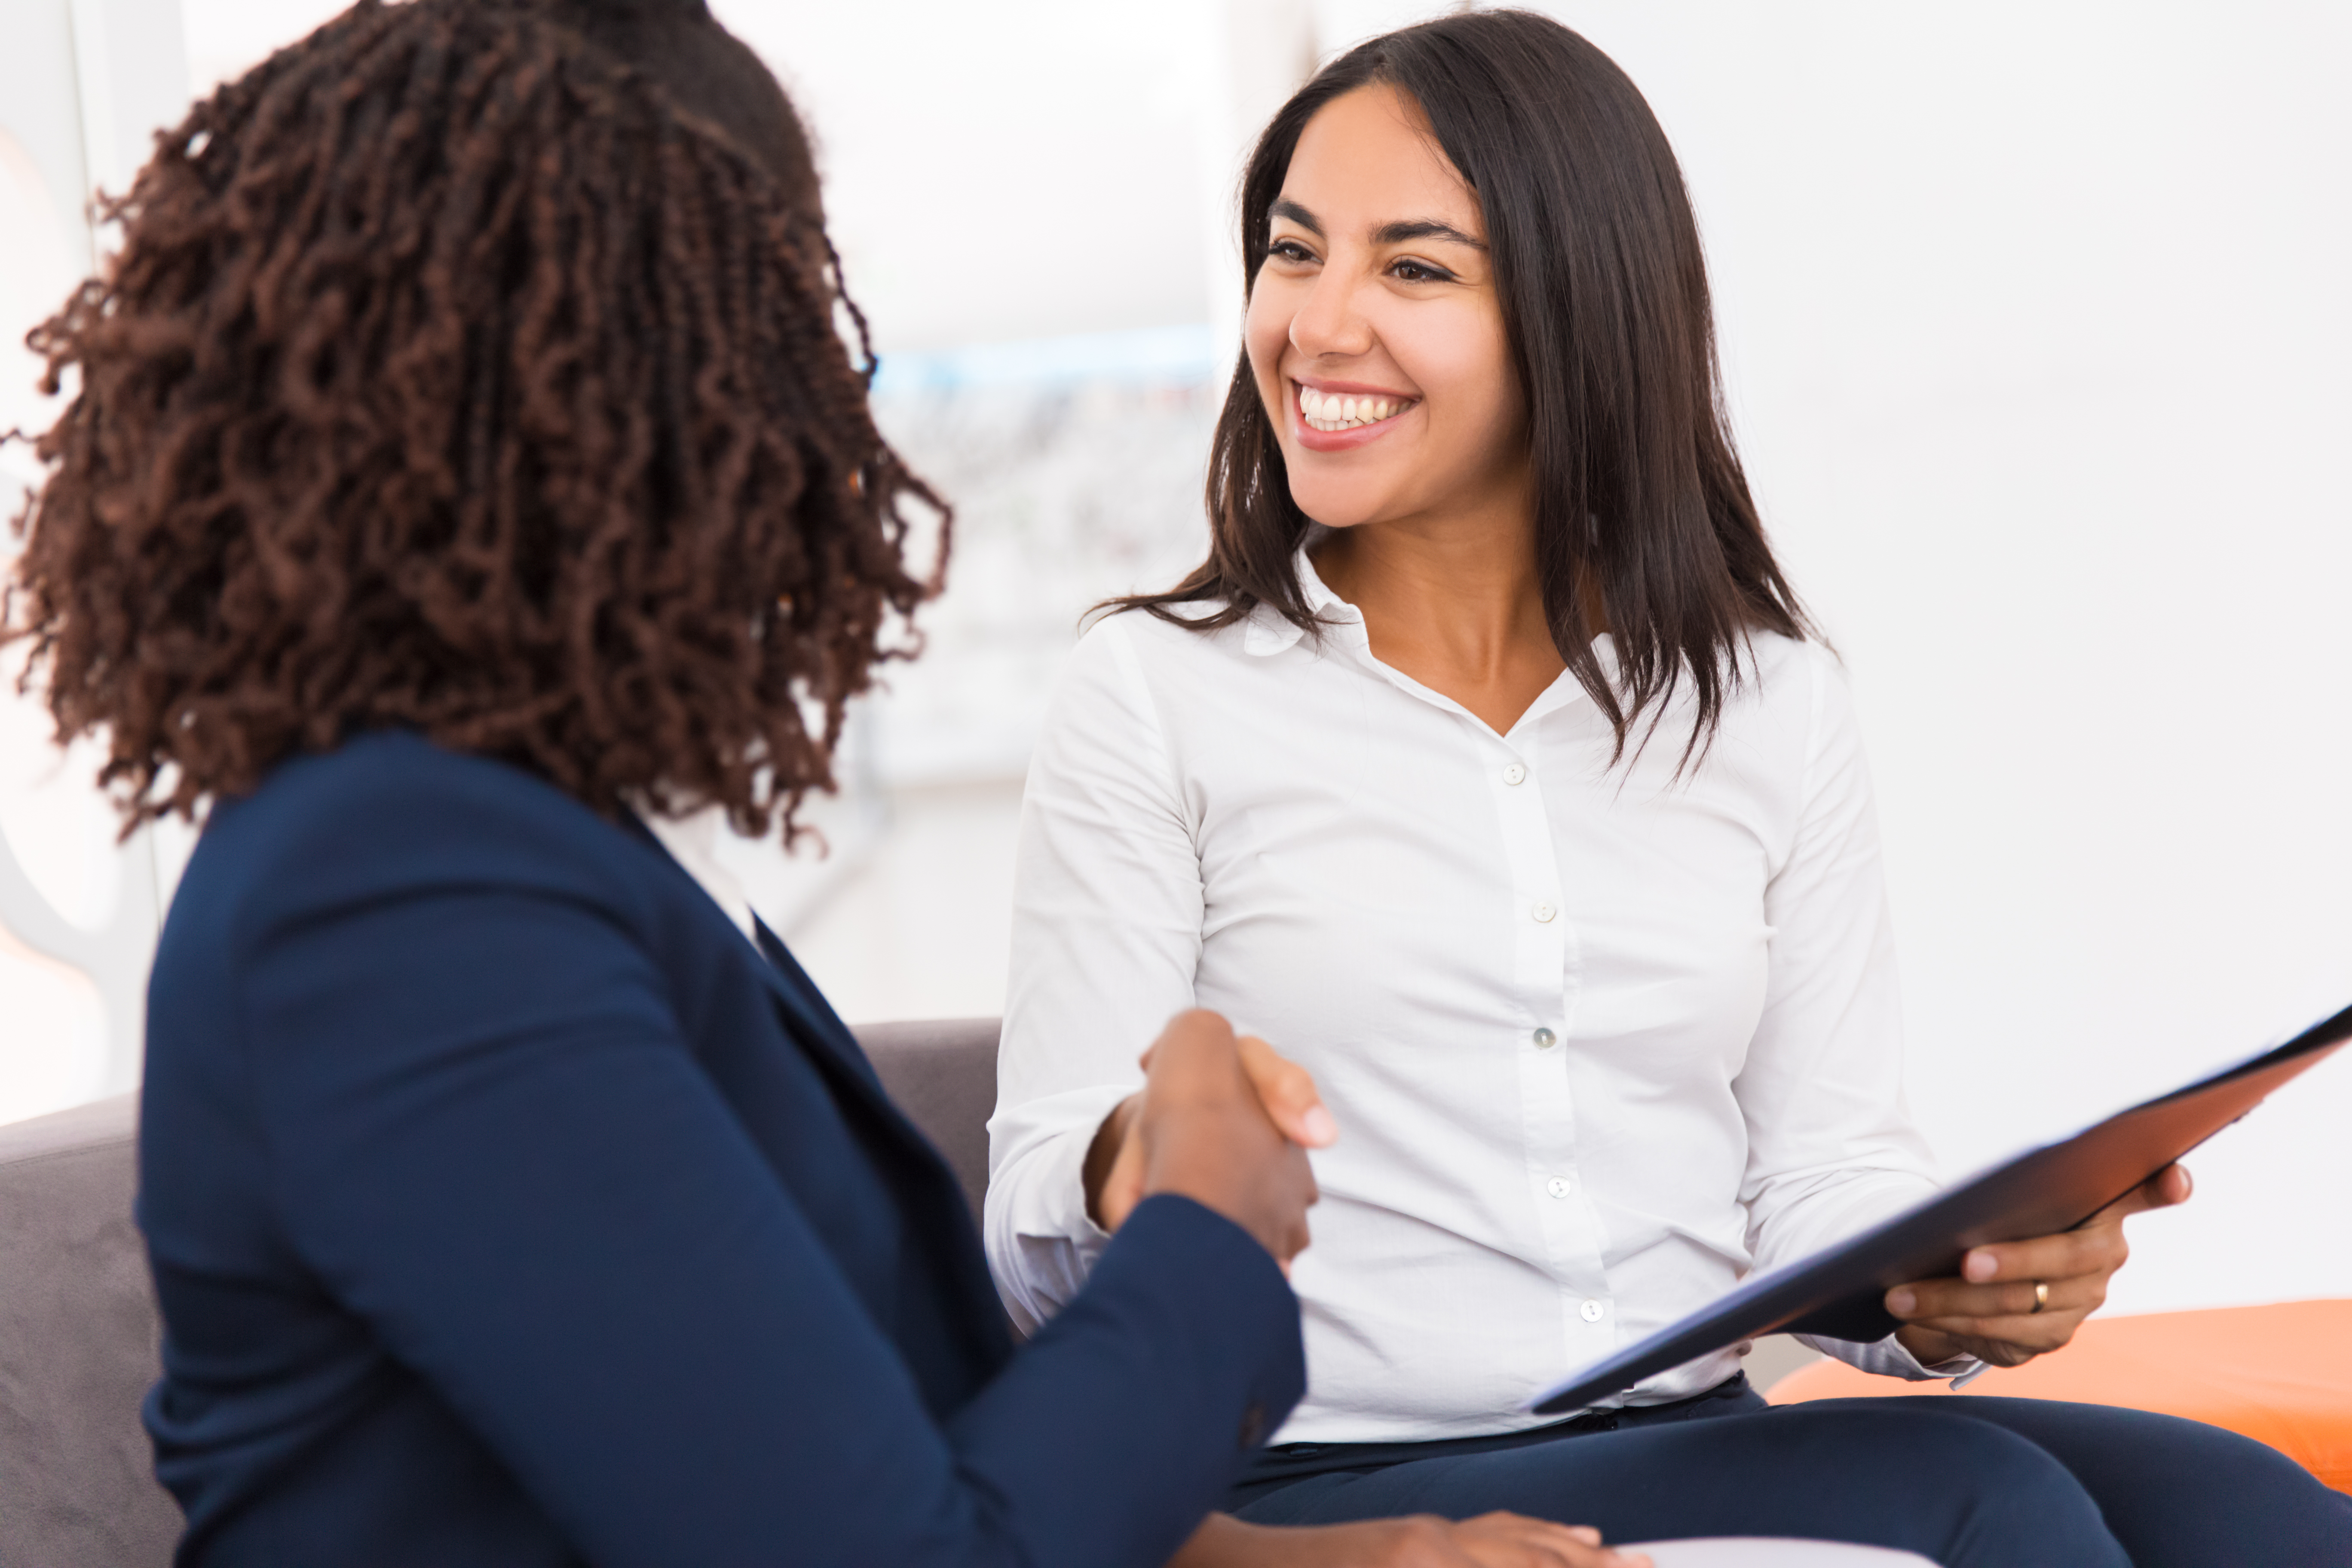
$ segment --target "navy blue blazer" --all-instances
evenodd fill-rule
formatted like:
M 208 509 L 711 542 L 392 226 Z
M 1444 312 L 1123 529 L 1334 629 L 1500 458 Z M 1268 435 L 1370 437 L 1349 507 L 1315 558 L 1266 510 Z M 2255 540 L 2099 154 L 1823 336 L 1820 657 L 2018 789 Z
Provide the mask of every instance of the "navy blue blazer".
M 161 1478 L 188 1514 L 179 1563 L 305 1568 L 510 1568 L 559 1563 L 719 1568 L 733 1564 L 1156 1564 L 1179 1546 L 1304 1387 L 1297 1303 L 1269 1257 L 1235 1226 L 1189 1200 L 1160 1196 L 1137 1208 L 1075 1304 L 1016 1354 L 1005 1331 L 971 1219 L 947 1165 L 887 1099 L 852 1037 L 779 944 L 762 957 L 641 826 L 610 822 L 529 773 L 394 731 L 279 766 L 252 797 L 218 805 L 175 896 L 151 984 L 140 1205 L 165 1324 L 163 1378 L 145 1406 Z

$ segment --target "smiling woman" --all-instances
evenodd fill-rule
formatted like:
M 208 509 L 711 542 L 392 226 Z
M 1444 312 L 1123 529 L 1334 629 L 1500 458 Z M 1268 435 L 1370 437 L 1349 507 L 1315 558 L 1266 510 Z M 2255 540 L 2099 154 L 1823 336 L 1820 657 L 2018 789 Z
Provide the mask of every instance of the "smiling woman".
M 1675 158 L 1633 84 L 1583 38 L 1528 12 L 1463 14 L 1375 39 L 1334 62 L 1276 116 L 1248 167 L 1241 211 L 1251 278 L 1245 336 L 1212 455 L 1210 558 L 1171 592 L 1122 601 L 1074 653 L 1028 776 L 985 1231 L 1009 1307 L 1030 1328 L 1066 1310 L 1125 1212 L 1128 1129 L 1145 1099 L 1116 1045 L 1171 1007 L 1202 1005 L 1245 1020 L 1313 1076 L 1341 1133 L 1317 1154 L 1318 1244 L 1293 1273 L 1306 1311 L 1310 1393 L 1228 1500 L 1242 1526 L 1330 1526 L 1409 1508 L 1461 1519 L 1493 1510 L 1592 1526 L 1609 1542 L 1693 1534 L 1811 1536 L 1904 1549 L 1954 1568 L 2187 1568 L 2211 1563 L 2352 1561 L 2352 1510 L 2278 1455 L 2217 1429 L 2140 1412 L 1980 1398 L 1767 1409 L 1726 1349 L 1559 1423 L 1526 1410 L 1532 1391 L 1680 1319 L 1739 1282 L 1863 1230 L 1932 1193 L 1935 1169 L 1904 1099 L 1901 1010 L 1868 768 L 1853 701 L 1769 550 L 1721 412 L 1706 275 Z M 2071 1233 L 1975 1248 L 1958 1278 L 1908 1282 L 1885 1297 L 1898 1330 L 1874 1343 L 1811 1342 L 1867 1372 L 1908 1380 L 1964 1376 L 2063 1347 L 2123 1265 L 2125 1217 L 2188 1196 L 2173 1169 Z
M 1305 631 L 1316 625 L 1291 563 L 1315 523 L 1342 530 L 1372 511 L 1423 516 L 1438 507 L 1534 520 L 1526 538 L 1549 643 L 1623 742 L 1634 722 L 1688 682 L 1696 747 L 1717 721 L 1748 633 L 1801 636 L 1804 616 L 1771 553 L 1721 414 L 1709 294 L 1696 222 L 1674 155 L 1640 93 L 1604 54 L 1558 25 L 1527 14 L 1496 13 L 1472 30 L 1434 27 L 1391 35 L 1338 59 L 1284 106 L 1259 140 L 1243 181 L 1241 232 L 1250 293 L 1248 351 L 1235 371 L 1212 451 L 1210 557 L 1172 591 L 1117 601 L 1169 616 L 1180 605 L 1217 604 L 1202 626 L 1233 624 L 1263 603 Z M 1529 700 L 1563 664 L 1506 684 Z M 1613 634 L 1614 676 L 1592 647 L 1602 629 Z

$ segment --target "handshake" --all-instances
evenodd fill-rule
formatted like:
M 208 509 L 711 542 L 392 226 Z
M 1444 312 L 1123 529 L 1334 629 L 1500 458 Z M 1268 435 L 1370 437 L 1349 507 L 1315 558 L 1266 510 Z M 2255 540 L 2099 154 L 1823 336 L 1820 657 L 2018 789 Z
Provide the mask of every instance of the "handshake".
M 1142 1058 L 1147 1084 L 1106 1116 L 1083 1165 L 1087 1213 L 1105 1230 L 1116 1230 L 1142 1198 L 1165 1192 L 1189 1197 L 1242 1226 L 1285 1268 L 1309 1240 L 1306 1211 L 1318 1197 L 1305 1150 L 1328 1146 L 1337 1136 L 1336 1123 L 1305 1069 L 1281 1057 L 1261 1038 L 1236 1036 L 1229 1023 L 1216 1013 L 1197 1009 L 1177 1016 Z
M 1176 1016 L 1143 1057 L 1146 1087 L 1119 1103 L 1102 1122 L 1083 1165 L 1087 1212 L 1105 1230 L 1115 1230 L 1144 1197 L 1166 1192 L 1190 1197 L 1247 1230 L 1285 1270 L 1309 1241 L 1306 1212 L 1318 1195 L 1305 1151 L 1330 1145 L 1339 1131 L 1309 1074 L 1254 1037 L 1239 1037 L 1217 1013 L 1196 1009 Z M 1260 1527 L 1219 1513 L 1206 1520 L 1169 1568 L 1648 1568 L 1649 1557 L 1605 1550 L 1597 1531 L 1505 1512 L 1493 1512 L 1456 1522 L 1430 1515 L 1312 1527 Z

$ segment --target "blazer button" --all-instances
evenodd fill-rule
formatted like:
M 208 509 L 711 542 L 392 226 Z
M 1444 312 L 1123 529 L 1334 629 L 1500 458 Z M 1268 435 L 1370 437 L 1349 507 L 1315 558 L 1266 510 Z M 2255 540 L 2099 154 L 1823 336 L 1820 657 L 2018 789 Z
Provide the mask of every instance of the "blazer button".
M 1244 1451 L 1256 1448 L 1266 1436 L 1264 1405 L 1254 1400 L 1244 1410 L 1239 1431 L 1239 1447 Z

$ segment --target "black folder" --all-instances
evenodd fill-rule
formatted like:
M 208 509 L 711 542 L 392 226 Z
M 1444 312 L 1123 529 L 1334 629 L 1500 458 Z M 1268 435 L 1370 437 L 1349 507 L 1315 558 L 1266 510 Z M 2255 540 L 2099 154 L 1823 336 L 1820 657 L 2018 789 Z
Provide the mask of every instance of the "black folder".
M 2111 1117 L 2063 1141 L 2032 1149 L 1850 1239 L 1798 1262 L 1755 1276 L 1706 1308 L 1536 1394 L 1526 1407 L 1542 1415 L 1580 1409 L 1670 1369 L 1747 1339 L 1774 1331 L 1801 1332 L 1864 1342 L 1882 1340 L 1899 1326 L 1883 1305 L 1884 1293 L 1898 1284 L 1955 1275 L 1965 1253 L 1973 1247 L 2053 1234 L 2075 1227 L 2251 1110 L 2275 1089 L 2305 1071 L 2352 1038 L 2351 1006 L 2279 1047 Z

